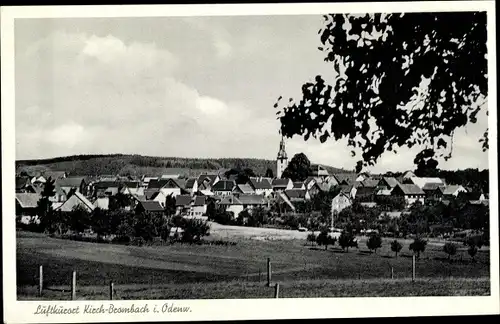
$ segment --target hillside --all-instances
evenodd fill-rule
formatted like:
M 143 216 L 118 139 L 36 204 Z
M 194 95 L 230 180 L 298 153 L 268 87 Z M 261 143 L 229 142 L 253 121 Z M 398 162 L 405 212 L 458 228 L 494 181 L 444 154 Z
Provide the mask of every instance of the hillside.
M 143 175 L 158 176 L 164 174 L 179 174 L 187 176 L 195 176 L 204 172 L 215 172 L 235 167 L 250 168 L 258 175 L 264 175 L 268 167 L 276 174 L 276 163 L 274 160 L 243 158 L 218 158 L 214 159 L 206 158 L 153 157 L 149 156 L 116 154 L 111 155 L 79 155 L 46 159 L 28 160 L 22 160 L 16 161 L 16 171 L 19 173 L 24 171 L 30 174 L 34 172 L 47 170 L 58 171 L 65 171 L 72 175 L 99 175 L 103 174 L 122 175 L 133 175 L 138 176 Z M 325 166 L 330 173 L 341 172 L 347 171 L 329 166 Z

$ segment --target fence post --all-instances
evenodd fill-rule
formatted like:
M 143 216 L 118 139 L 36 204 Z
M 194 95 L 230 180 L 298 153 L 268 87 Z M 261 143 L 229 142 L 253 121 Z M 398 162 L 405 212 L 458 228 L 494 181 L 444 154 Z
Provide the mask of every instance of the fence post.
M 39 270 L 39 296 L 42 296 L 43 284 L 43 267 L 44 266 L 40 265 Z
M 413 254 L 412 261 L 412 281 L 415 281 L 415 273 L 416 267 L 415 262 L 416 264 L 415 258 L 415 254 Z
M 114 300 L 113 299 L 114 285 L 112 279 L 110 282 L 109 288 L 110 300 Z
M 275 298 L 279 298 L 279 283 L 276 283 L 275 286 Z
M 267 260 L 267 284 L 270 288 L 271 286 L 271 262 L 269 257 Z
M 72 273 L 71 290 L 71 300 L 76 300 L 76 271 L 73 271 Z
M 394 279 L 394 274 L 393 267 L 391 267 L 391 279 Z

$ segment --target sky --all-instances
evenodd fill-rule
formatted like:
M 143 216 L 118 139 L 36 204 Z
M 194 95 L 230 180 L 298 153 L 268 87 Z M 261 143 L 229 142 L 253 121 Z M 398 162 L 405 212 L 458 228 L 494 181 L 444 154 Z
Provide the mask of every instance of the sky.
M 299 98 L 302 84 L 313 80 L 318 73 L 328 80 L 332 75 L 333 67 L 324 61 L 324 54 L 317 49 L 320 44 L 318 32 L 323 22 L 322 16 L 295 15 L 291 16 L 162 17 L 126 18 L 17 19 L 15 23 L 16 117 L 16 159 L 31 159 L 82 154 L 110 154 L 114 153 L 206 158 L 229 157 L 275 159 L 279 148 L 279 123 L 273 106 L 279 96 Z M 478 122 L 456 132 L 452 160 L 439 162 L 442 169 L 488 168 L 488 153 L 483 153 L 478 141 L 487 126 L 487 116 L 479 115 Z M 297 136 L 285 142 L 289 158 L 302 151 L 312 162 L 353 170 L 358 157 L 351 157 L 347 142 L 331 139 L 323 144 L 313 138 L 306 141 Z M 414 169 L 413 160 L 420 148 L 399 149 L 397 154 L 387 151 L 370 171 L 379 172 Z

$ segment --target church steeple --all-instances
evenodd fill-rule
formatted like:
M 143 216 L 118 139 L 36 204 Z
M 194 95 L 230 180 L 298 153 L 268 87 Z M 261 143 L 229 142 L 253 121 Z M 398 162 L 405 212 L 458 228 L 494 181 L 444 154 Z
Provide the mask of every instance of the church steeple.
M 279 159 L 287 159 L 287 154 L 285 148 L 285 144 L 283 136 L 282 137 L 280 144 L 280 148 L 277 157 Z
M 287 154 L 285 148 L 285 142 L 283 137 L 283 135 L 281 139 L 279 151 L 277 155 L 277 178 L 281 178 L 282 175 L 285 169 L 287 168 L 288 162 Z

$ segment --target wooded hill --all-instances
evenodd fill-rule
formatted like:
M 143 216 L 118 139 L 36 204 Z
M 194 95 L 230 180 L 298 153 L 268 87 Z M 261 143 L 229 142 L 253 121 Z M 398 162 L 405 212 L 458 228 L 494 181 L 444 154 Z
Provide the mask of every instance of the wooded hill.
M 232 168 L 249 168 L 253 170 L 255 174 L 264 176 L 267 169 L 270 168 L 276 175 L 276 163 L 274 160 L 243 158 L 190 158 L 168 157 L 157 157 L 136 155 L 114 154 L 108 155 L 78 155 L 46 159 L 24 160 L 16 161 L 16 172 L 20 172 L 24 171 L 30 174 L 39 171 L 49 170 L 56 171 L 65 171 L 72 175 L 87 175 L 91 176 L 100 175 L 128 175 L 139 176 L 143 175 L 158 176 L 165 174 L 180 174 L 184 176 L 196 176 L 204 172 L 215 172 Z M 329 166 L 324 166 L 330 173 L 343 172 L 349 172 L 345 170 Z

